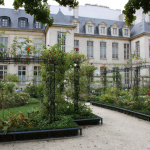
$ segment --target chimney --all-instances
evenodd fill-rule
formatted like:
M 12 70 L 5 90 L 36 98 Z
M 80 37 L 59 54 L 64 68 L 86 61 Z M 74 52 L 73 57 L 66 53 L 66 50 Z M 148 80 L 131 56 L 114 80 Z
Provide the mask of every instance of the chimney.
M 73 9 L 73 14 L 75 18 L 78 18 L 79 14 L 79 7 L 77 7 Z

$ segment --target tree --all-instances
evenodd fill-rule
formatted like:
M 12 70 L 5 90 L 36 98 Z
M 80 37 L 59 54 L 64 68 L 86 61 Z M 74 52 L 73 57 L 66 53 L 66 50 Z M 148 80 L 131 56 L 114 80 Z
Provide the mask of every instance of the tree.
M 126 4 L 124 8 L 126 9 L 124 11 L 123 9 L 123 14 L 125 14 L 125 20 L 127 25 L 130 26 L 132 22 L 136 20 L 136 16 L 134 15 L 136 11 L 137 10 L 141 8 L 143 9 L 143 13 L 146 13 L 144 14 L 148 13 L 149 10 L 150 12 L 150 0 L 129 0 L 127 4 Z
M 53 23 L 53 18 L 50 18 L 50 11 L 48 7 L 47 6 L 47 1 L 49 0 L 14 0 L 14 1 L 13 5 L 16 10 L 20 8 L 18 7 L 24 7 L 26 13 L 32 15 L 34 15 L 34 19 L 37 21 L 42 23 L 43 24 L 48 24 L 50 27 Z M 77 6 L 79 2 L 76 0 L 54 0 L 57 2 L 61 5 L 64 6 L 68 6 L 73 8 Z M 4 5 L 4 0 L 0 0 L 0 5 Z

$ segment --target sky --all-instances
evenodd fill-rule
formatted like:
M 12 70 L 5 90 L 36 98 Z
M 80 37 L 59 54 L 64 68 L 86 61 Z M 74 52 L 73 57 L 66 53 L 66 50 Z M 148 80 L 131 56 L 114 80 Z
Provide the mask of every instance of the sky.
M 96 4 L 106 6 L 110 8 L 111 9 L 119 9 L 123 10 L 124 9 L 124 5 L 129 1 L 127 0 L 77 0 L 79 1 L 79 5 L 92 4 Z M 5 0 L 5 6 L 0 6 L 0 7 L 9 8 L 13 8 L 12 4 L 14 0 Z M 58 3 L 56 1 L 52 0 L 48 0 L 48 4 L 51 5 L 58 5 Z

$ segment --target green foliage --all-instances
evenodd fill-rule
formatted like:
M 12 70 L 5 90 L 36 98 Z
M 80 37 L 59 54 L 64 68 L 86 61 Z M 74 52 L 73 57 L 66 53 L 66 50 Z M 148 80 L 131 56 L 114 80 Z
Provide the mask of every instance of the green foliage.
M 42 98 L 43 96 L 43 85 L 41 84 L 33 85 L 29 84 L 25 87 L 24 92 L 29 94 L 31 97 L 36 98 Z
M 30 97 L 29 94 L 21 92 L 15 92 L 11 94 L 8 94 L 4 95 L 4 99 L 5 103 L 4 108 L 9 108 L 22 106 L 26 104 L 27 104 L 28 101 Z M 0 108 L 2 108 L 2 97 L 0 94 Z
M 37 21 L 42 23 L 43 24 L 49 24 L 47 25 L 51 26 L 53 22 L 53 18 L 50 18 L 50 11 L 47 5 L 47 1 L 49 0 L 14 0 L 14 1 L 13 5 L 16 10 L 20 9 L 18 8 L 20 7 L 24 7 L 25 11 L 27 14 L 34 15 L 34 19 Z M 77 6 L 78 4 L 79 3 L 75 0 L 54 0 L 57 2 L 61 5 L 66 6 L 73 7 L 73 8 Z M 0 0 L 0 5 L 4 5 L 4 0 Z
M 17 75 L 15 74 L 8 73 L 5 78 L 5 81 L 8 82 L 15 82 L 19 83 L 20 81 Z
M 22 128 L 28 128 L 26 127 L 31 128 L 31 123 L 28 118 L 25 117 L 23 113 L 19 111 L 16 115 L 15 113 L 14 115 L 9 117 L 8 120 L 2 121 L 0 124 L 0 130 L 4 132 L 5 133 L 7 133 L 8 130 Z
M 129 0 L 127 4 L 126 4 L 124 8 L 126 9 L 124 11 L 123 9 L 123 14 L 125 14 L 126 25 L 127 24 L 129 26 L 131 26 L 131 23 L 136 20 L 136 16 L 134 16 L 134 15 L 136 11 L 137 10 L 141 8 L 143 9 L 143 13 L 148 13 L 150 10 L 150 1 L 148 0 Z

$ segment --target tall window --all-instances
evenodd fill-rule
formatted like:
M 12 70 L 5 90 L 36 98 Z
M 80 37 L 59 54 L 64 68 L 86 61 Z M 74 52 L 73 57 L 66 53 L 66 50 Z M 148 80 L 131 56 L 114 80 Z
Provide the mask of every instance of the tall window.
M 136 55 L 139 56 L 140 56 L 140 42 L 138 40 L 136 43 Z
M 105 27 L 101 27 L 101 34 L 105 34 Z
M 129 68 L 126 68 L 125 71 L 125 84 L 129 84 Z
M 112 43 L 112 58 L 117 59 L 118 59 L 118 43 Z
M 7 73 L 7 66 L 4 66 L 0 65 L 0 79 L 4 79 L 4 77 Z
M 128 36 L 128 29 L 124 29 L 124 35 L 127 36 Z
M 87 56 L 89 57 L 93 57 L 93 41 L 87 41 Z
M 117 28 L 113 28 L 113 35 L 117 35 Z
M 60 45 L 60 49 L 64 52 L 65 52 L 65 40 L 66 42 L 64 33 L 60 32 L 58 32 L 57 37 L 57 41 Z M 64 37 L 64 39 L 62 41 L 61 38 Z
M 129 44 L 124 44 L 124 59 L 129 59 L 130 57 L 130 53 Z
M 100 42 L 100 58 L 106 58 L 106 42 Z
M 92 33 L 92 26 L 88 25 L 88 33 Z
M 34 80 L 36 83 L 40 83 L 41 81 L 40 70 L 40 66 L 34 66 Z
M 42 48 L 42 39 L 35 39 L 34 42 L 35 47 L 36 51 L 35 55 L 38 56 L 40 56 Z
M 8 38 L 0 37 L 0 54 L 1 54 L 5 51 L 7 51 L 8 47 Z
M 79 40 L 74 40 L 74 48 L 77 53 L 79 53 Z
M 18 66 L 18 77 L 21 83 L 25 83 L 26 81 L 26 66 Z
M 26 39 L 22 38 L 19 38 L 19 45 L 22 47 L 18 49 L 18 54 L 21 55 L 26 55 L 26 49 L 25 51 L 26 43 L 25 45 Z

